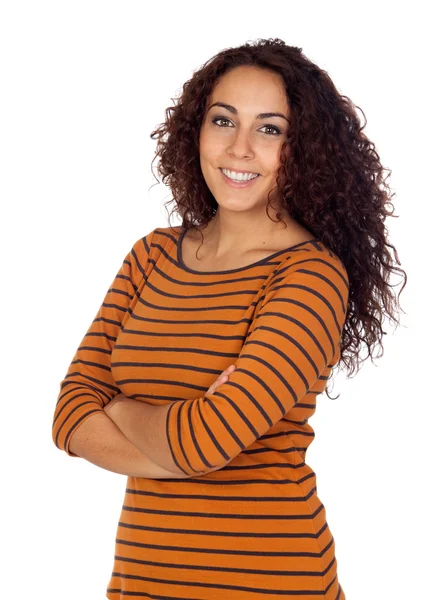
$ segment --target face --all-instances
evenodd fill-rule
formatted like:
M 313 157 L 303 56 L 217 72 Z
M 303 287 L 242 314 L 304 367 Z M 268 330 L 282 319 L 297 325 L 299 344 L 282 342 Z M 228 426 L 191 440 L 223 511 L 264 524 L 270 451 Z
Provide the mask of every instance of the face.
M 205 181 L 219 206 L 219 210 L 246 211 L 260 209 L 264 210 L 270 190 L 277 187 L 276 180 L 279 164 L 281 147 L 286 137 L 290 117 L 288 103 L 282 77 L 278 74 L 258 67 L 240 66 L 223 75 L 215 86 L 209 98 L 200 133 L 200 164 Z M 249 182 L 233 183 L 221 170 L 225 169 L 227 175 L 234 176 L 234 172 L 247 172 L 260 175 Z M 269 197 L 276 200 L 276 190 Z M 227 106 L 211 106 L 215 103 L 221 103 Z M 266 117 L 261 113 L 275 113 Z

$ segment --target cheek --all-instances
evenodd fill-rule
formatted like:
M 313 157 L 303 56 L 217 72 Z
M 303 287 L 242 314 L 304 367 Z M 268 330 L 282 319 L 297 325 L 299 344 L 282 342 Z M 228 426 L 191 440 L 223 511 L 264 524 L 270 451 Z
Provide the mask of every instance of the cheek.
M 281 165 L 280 158 L 282 145 L 275 150 L 274 155 L 274 159 L 271 159 L 271 154 L 270 157 L 271 173 L 277 176 L 278 173 Z M 288 146 L 285 150 L 285 159 L 286 161 L 288 157 L 290 152 L 290 148 Z
M 209 146 L 209 134 L 206 125 L 204 125 L 200 131 L 199 140 L 199 148 L 200 152 L 206 152 Z
M 206 160 L 214 161 L 221 153 L 221 145 L 218 138 L 216 138 L 211 129 L 210 131 L 208 127 L 204 126 L 200 133 L 199 142 L 199 151 L 201 156 Z
M 266 164 L 270 165 L 271 170 L 278 170 L 280 166 L 280 159 L 283 143 L 277 145 L 277 143 L 273 145 L 271 144 L 267 147 L 260 149 L 259 147 L 259 157 L 261 152 L 262 160 L 264 160 Z M 285 151 L 285 155 L 287 156 L 289 151 L 289 147 L 287 147 Z

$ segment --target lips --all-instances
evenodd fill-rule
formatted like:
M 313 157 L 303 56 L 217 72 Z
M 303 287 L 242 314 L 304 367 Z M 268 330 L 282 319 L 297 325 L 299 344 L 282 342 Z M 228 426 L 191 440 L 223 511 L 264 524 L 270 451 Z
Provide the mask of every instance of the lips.
M 242 171 L 236 170 L 238 169 L 233 169 L 225 167 L 219 169 L 223 172 L 223 169 L 230 172 L 234 172 L 238 174 L 245 175 L 254 175 L 258 176 L 261 174 L 254 172 Z
M 221 168 L 219 168 L 226 184 L 234 188 L 242 188 L 249 187 L 254 184 L 254 183 L 260 176 L 260 174 L 253 178 L 248 180 L 243 181 L 236 181 L 226 176 Z

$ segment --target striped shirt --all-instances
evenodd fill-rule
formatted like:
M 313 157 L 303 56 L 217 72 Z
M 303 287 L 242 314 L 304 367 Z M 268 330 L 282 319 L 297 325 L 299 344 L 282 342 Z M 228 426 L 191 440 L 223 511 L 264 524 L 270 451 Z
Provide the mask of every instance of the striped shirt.
M 152 404 L 168 404 L 166 434 L 174 462 L 190 478 L 157 480 L 129 476 L 117 531 L 114 564 L 105 596 L 111 600 L 133 597 L 160 599 L 250 600 L 256 597 L 346 600 L 338 579 L 334 540 L 327 523 L 324 504 L 318 499 L 315 473 L 305 462 L 306 451 L 315 435 L 308 419 L 314 414 L 317 395 L 324 391 L 329 376 L 340 357 L 340 340 L 347 310 L 349 279 L 341 260 L 316 238 L 287 248 L 242 268 L 215 272 L 193 270 L 184 264 L 181 249 L 185 228 L 156 228 L 134 243 L 106 294 L 61 383 L 54 414 L 53 442 L 72 457 L 68 447 L 72 434 L 89 415 L 99 412 L 118 393 Z M 211 394 L 206 390 L 231 363 L 238 368 Z M 219 465 L 223 468 L 203 475 L 199 473 Z

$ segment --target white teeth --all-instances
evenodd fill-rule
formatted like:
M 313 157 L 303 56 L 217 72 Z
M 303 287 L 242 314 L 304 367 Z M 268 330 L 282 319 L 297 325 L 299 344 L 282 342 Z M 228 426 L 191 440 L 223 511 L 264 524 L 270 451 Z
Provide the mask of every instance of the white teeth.
M 258 174 L 252 173 L 247 173 L 243 174 L 234 172 L 226 169 L 222 169 L 223 173 L 229 178 L 232 180 L 239 181 L 247 181 L 252 179 L 258 176 Z

